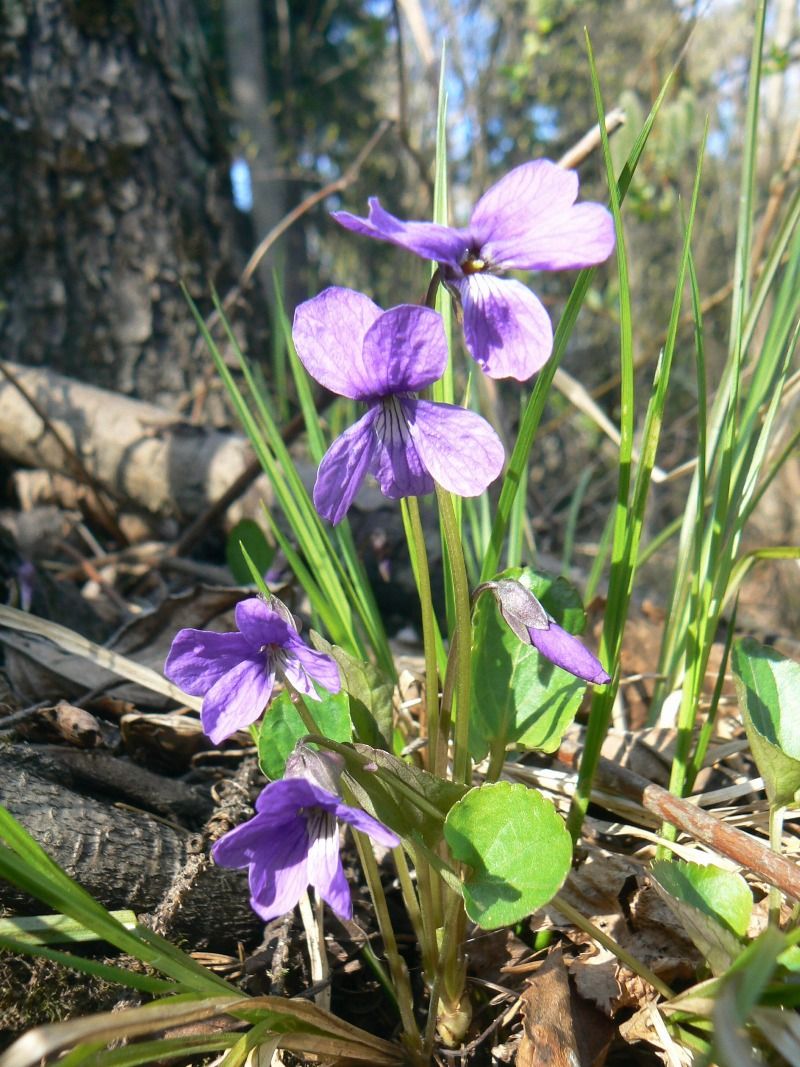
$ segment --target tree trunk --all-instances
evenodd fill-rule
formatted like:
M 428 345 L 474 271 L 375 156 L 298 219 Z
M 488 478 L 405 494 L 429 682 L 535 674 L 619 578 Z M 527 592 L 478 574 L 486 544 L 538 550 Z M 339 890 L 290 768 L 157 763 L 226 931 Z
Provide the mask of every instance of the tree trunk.
M 198 373 L 191 352 L 198 332 L 178 283 L 183 280 L 197 299 L 206 302 L 211 282 L 224 292 L 236 275 L 233 239 L 238 224 L 229 194 L 227 164 L 196 6 L 188 0 L 73 0 L 0 0 L 0 340 L 4 357 L 35 365 L 45 365 L 96 384 L 152 400 L 174 400 Z

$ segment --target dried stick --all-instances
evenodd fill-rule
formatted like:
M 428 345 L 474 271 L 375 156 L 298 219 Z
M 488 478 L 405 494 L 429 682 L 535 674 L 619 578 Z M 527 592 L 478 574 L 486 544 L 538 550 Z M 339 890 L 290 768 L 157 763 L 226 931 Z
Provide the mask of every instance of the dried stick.
M 601 134 L 599 124 L 596 124 L 573 146 L 564 153 L 557 162 L 559 166 L 568 169 L 574 168 L 591 154 L 601 144 Z M 617 107 L 608 112 L 605 118 L 605 127 L 608 135 L 612 134 L 626 122 L 626 112 L 621 108 Z
M 800 867 L 785 857 L 776 854 L 756 838 L 719 820 L 690 801 L 676 796 L 628 769 L 601 757 L 598 765 L 594 783 L 636 801 L 644 808 L 749 870 L 794 899 L 800 901 Z M 559 761 L 573 767 L 577 766 L 580 748 L 574 741 L 564 741 L 558 753 Z
M 334 193 L 342 191 L 355 181 L 364 162 L 391 125 L 390 120 L 383 120 L 350 165 L 341 176 L 308 196 L 298 205 L 286 214 L 264 237 L 252 253 L 237 283 L 226 295 L 221 303 L 222 312 L 227 312 L 251 280 L 263 258 L 277 240 L 289 227 L 318 203 Z M 206 320 L 206 326 L 210 330 L 219 322 L 221 315 L 217 309 Z

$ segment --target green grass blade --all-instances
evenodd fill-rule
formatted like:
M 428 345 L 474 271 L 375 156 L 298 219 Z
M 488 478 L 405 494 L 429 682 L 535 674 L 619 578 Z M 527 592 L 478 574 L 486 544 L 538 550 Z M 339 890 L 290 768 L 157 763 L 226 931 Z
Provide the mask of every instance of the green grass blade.
M 524 473 L 553 378 L 562 358 L 596 268 L 580 271 L 555 332 L 552 356 L 545 367 L 540 371 L 522 418 L 517 438 L 503 481 L 494 521 L 490 544 L 485 555 L 481 572 L 481 581 L 489 581 L 497 571 L 515 497 L 520 490 L 524 491 Z M 623 202 L 672 79 L 672 72 L 665 81 L 617 179 L 612 179 L 619 205 Z

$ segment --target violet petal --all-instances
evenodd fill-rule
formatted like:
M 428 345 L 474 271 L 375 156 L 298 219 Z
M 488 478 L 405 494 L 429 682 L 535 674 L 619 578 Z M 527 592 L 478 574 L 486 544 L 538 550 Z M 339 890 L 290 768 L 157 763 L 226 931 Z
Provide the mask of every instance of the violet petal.
M 275 680 L 274 673 L 269 670 L 264 655 L 250 656 L 237 664 L 213 685 L 205 695 L 201 710 L 201 720 L 204 731 L 214 744 L 218 744 L 238 730 L 247 726 L 259 718 L 270 698 Z
M 235 610 L 235 620 L 238 628 L 251 646 L 251 652 L 271 643 L 283 645 L 290 636 L 296 633 L 295 629 L 288 624 L 284 618 L 263 600 L 257 597 L 251 597 L 237 603 Z
M 347 823 L 357 830 L 366 833 L 376 842 L 384 847 L 393 848 L 400 844 L 400 838 L 382 823 L 364 811 L 339 802 L 336 808 L 336 815 L 342 821 Z
M 457 283 L 463 304 L 465 338 L 470 352 L 486 374 L 493 378 L 514 378 L 523 382 L 541 368 L 552 353 L 552 327 L 548 314 L 536 296 L 518 281 L 481 273 L 472 275 Z
M 604 261 L 613 251 L 615 240 L 613 217 L 603 205 L 590 202 L 574 204 L 579 189 L 576 172 L 564 170 L 546 159 L 515 168 L 481 198 L 472 216 L 470 231 L 475 239 L 480 241 L 481 252 L 494 266 L 509 270 L 557 270 L 584 267 Z
M 413 305 L 401 305 L 385 312 L 370 326 L 364 338 L 363 361 L 375 396 L 385 397 L 398 392 L 416 392 L 430 385 L 441 377 L 447 365 L 448 355 L 447 341 L 441 316 L 432 309 Z
M 309 882 L 340 918 L 347 919 L 352 918 L 352 901 L 349 887 L 343 870 L 339 848 L 339 832 L 335 817 L 331 815 L 321 819 L 315 812 L 309 819 L 310 846 L 308 855 L 307 868 Z
M 338 693 L 341 687 L 339 668 L 332 657 L 324 653 L 311 649 L 299 638 L 287 640 L 284 670 L 288 680 L 298 691 L 316 700 L 320 699 L 311 681 L 316 682 L 331 693 Z
M 313 493 L 314 504 L 318 513 L 335 525 L 342 519 L 351 505 L 375 457 L 378 447 L 374 426 L 381 409 L 376 405 L 334 441 L 320 463 Z
M 369 328 L 382 314 L 381 309 L 363 293 L 340 287 L 330 287 L 311 299 L 299 305 L 295 312 L 292 334 L 298 356 L 308 373 L 330 391 L 354 399 L 367 399 L 376 395 L 370 370 L 365 366 L 362 353 L 364 338 Z
M 221 633 L 187 628 L 179 631 L 173 640 L 164 668 L 165 676 L 191 695 L 202 695 L 233 667 L 252 652 L 251 646 L 240 633 Z
M 344 211 L 333 212 L 332 217 L 340 224 L 353 232 L 389 242 L 413 252 L 426 259 L 457 267 L 462 257 L 469 247 L 467 235 L 465 231 L 429 222 L 417 221 L 402 221 L 382 208 L 377 198 L 369 198 L 369 216 L 365 219 Z
M 434 491 L 434 482 L 418 453 L 408 427 L 404 410 L 405 402 L 394 396 L 381 404 L 374 426 L 377 443 L 369 471 L 377 478 L 382 493 L 391 500 L 411 496 L 422 496 Z
M 533 646 L 556 665 L 577 677 L 595 684 L 604 684 L 610 681 L 610 676 L 605 670 L 600 662 L 583 644 L 579 639 L 569 633 L 551 619 L 549 629 L 530 628 L 528 632 Z
M 306 807 L 319 807 L 334 813 L 339 802 L 336 796 L 307 780 L 300 778 L 285 778 L 268 784 L 262 791 L 256 801 L 255 808 L 257 812 L 280 811 L 287 817 L 287 813 Z
M 446 490 L 467 497 L 479 495 L 498 477 L 503 468 L 505 457 L 503 446 L 499 438 L 488 422 L 476 413 L 454 405 L 404 398 L 400 402 L 404 411 L 412 438 L 422 462 L 433 478 Z
M 251 894 L 251 906 L 264 921 L 268 921 L 292 910 L 308 886 L 308 856 L 309 844 L 305 818 L 298 816 L 292 823 L 285 826 L 281 834 L 271 835 L 265 839 L 263 848 L 249 867 L 249 879 Z
M 488 248 L 501 247 L 510 252 L 515 249 L 528 250 L 535 246 L 532 238 L 551 212 L 561 215 L 573 205 L 577 197 L 579 182 L 576 172 L 562 168 L 548 160 L 536 160 L 515 167 L 483 194 L 474 209 L 470 220 L 469 233 L 484 255 L 489 255 Z M 501 265 L 502 261 L 490 256 L 494 265 Z

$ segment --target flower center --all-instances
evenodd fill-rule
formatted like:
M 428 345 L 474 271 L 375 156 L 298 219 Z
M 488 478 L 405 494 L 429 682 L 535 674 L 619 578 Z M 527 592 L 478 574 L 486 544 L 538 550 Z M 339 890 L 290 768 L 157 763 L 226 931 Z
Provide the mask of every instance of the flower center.
M 464 275 L 467 276 L 486 271 L 490 268 L 490 263 L 475 250 L 467 250 L 460 260 L 460 267 Z
M 398 446 L 405 445 L 409 435 L 408 425 L 400 403 L 399 394 L 381 399 L 381 415 L 374 425 L 382 441 Z
M 320 838 L 327 838 L 332 837 L 336 830 L 336 819 L 334 814 L 320 807 L 311 806 L 305 808 L 301 808 L 299 814 L 305 817 L 306 821 L 309 840 L 312 842 Z

